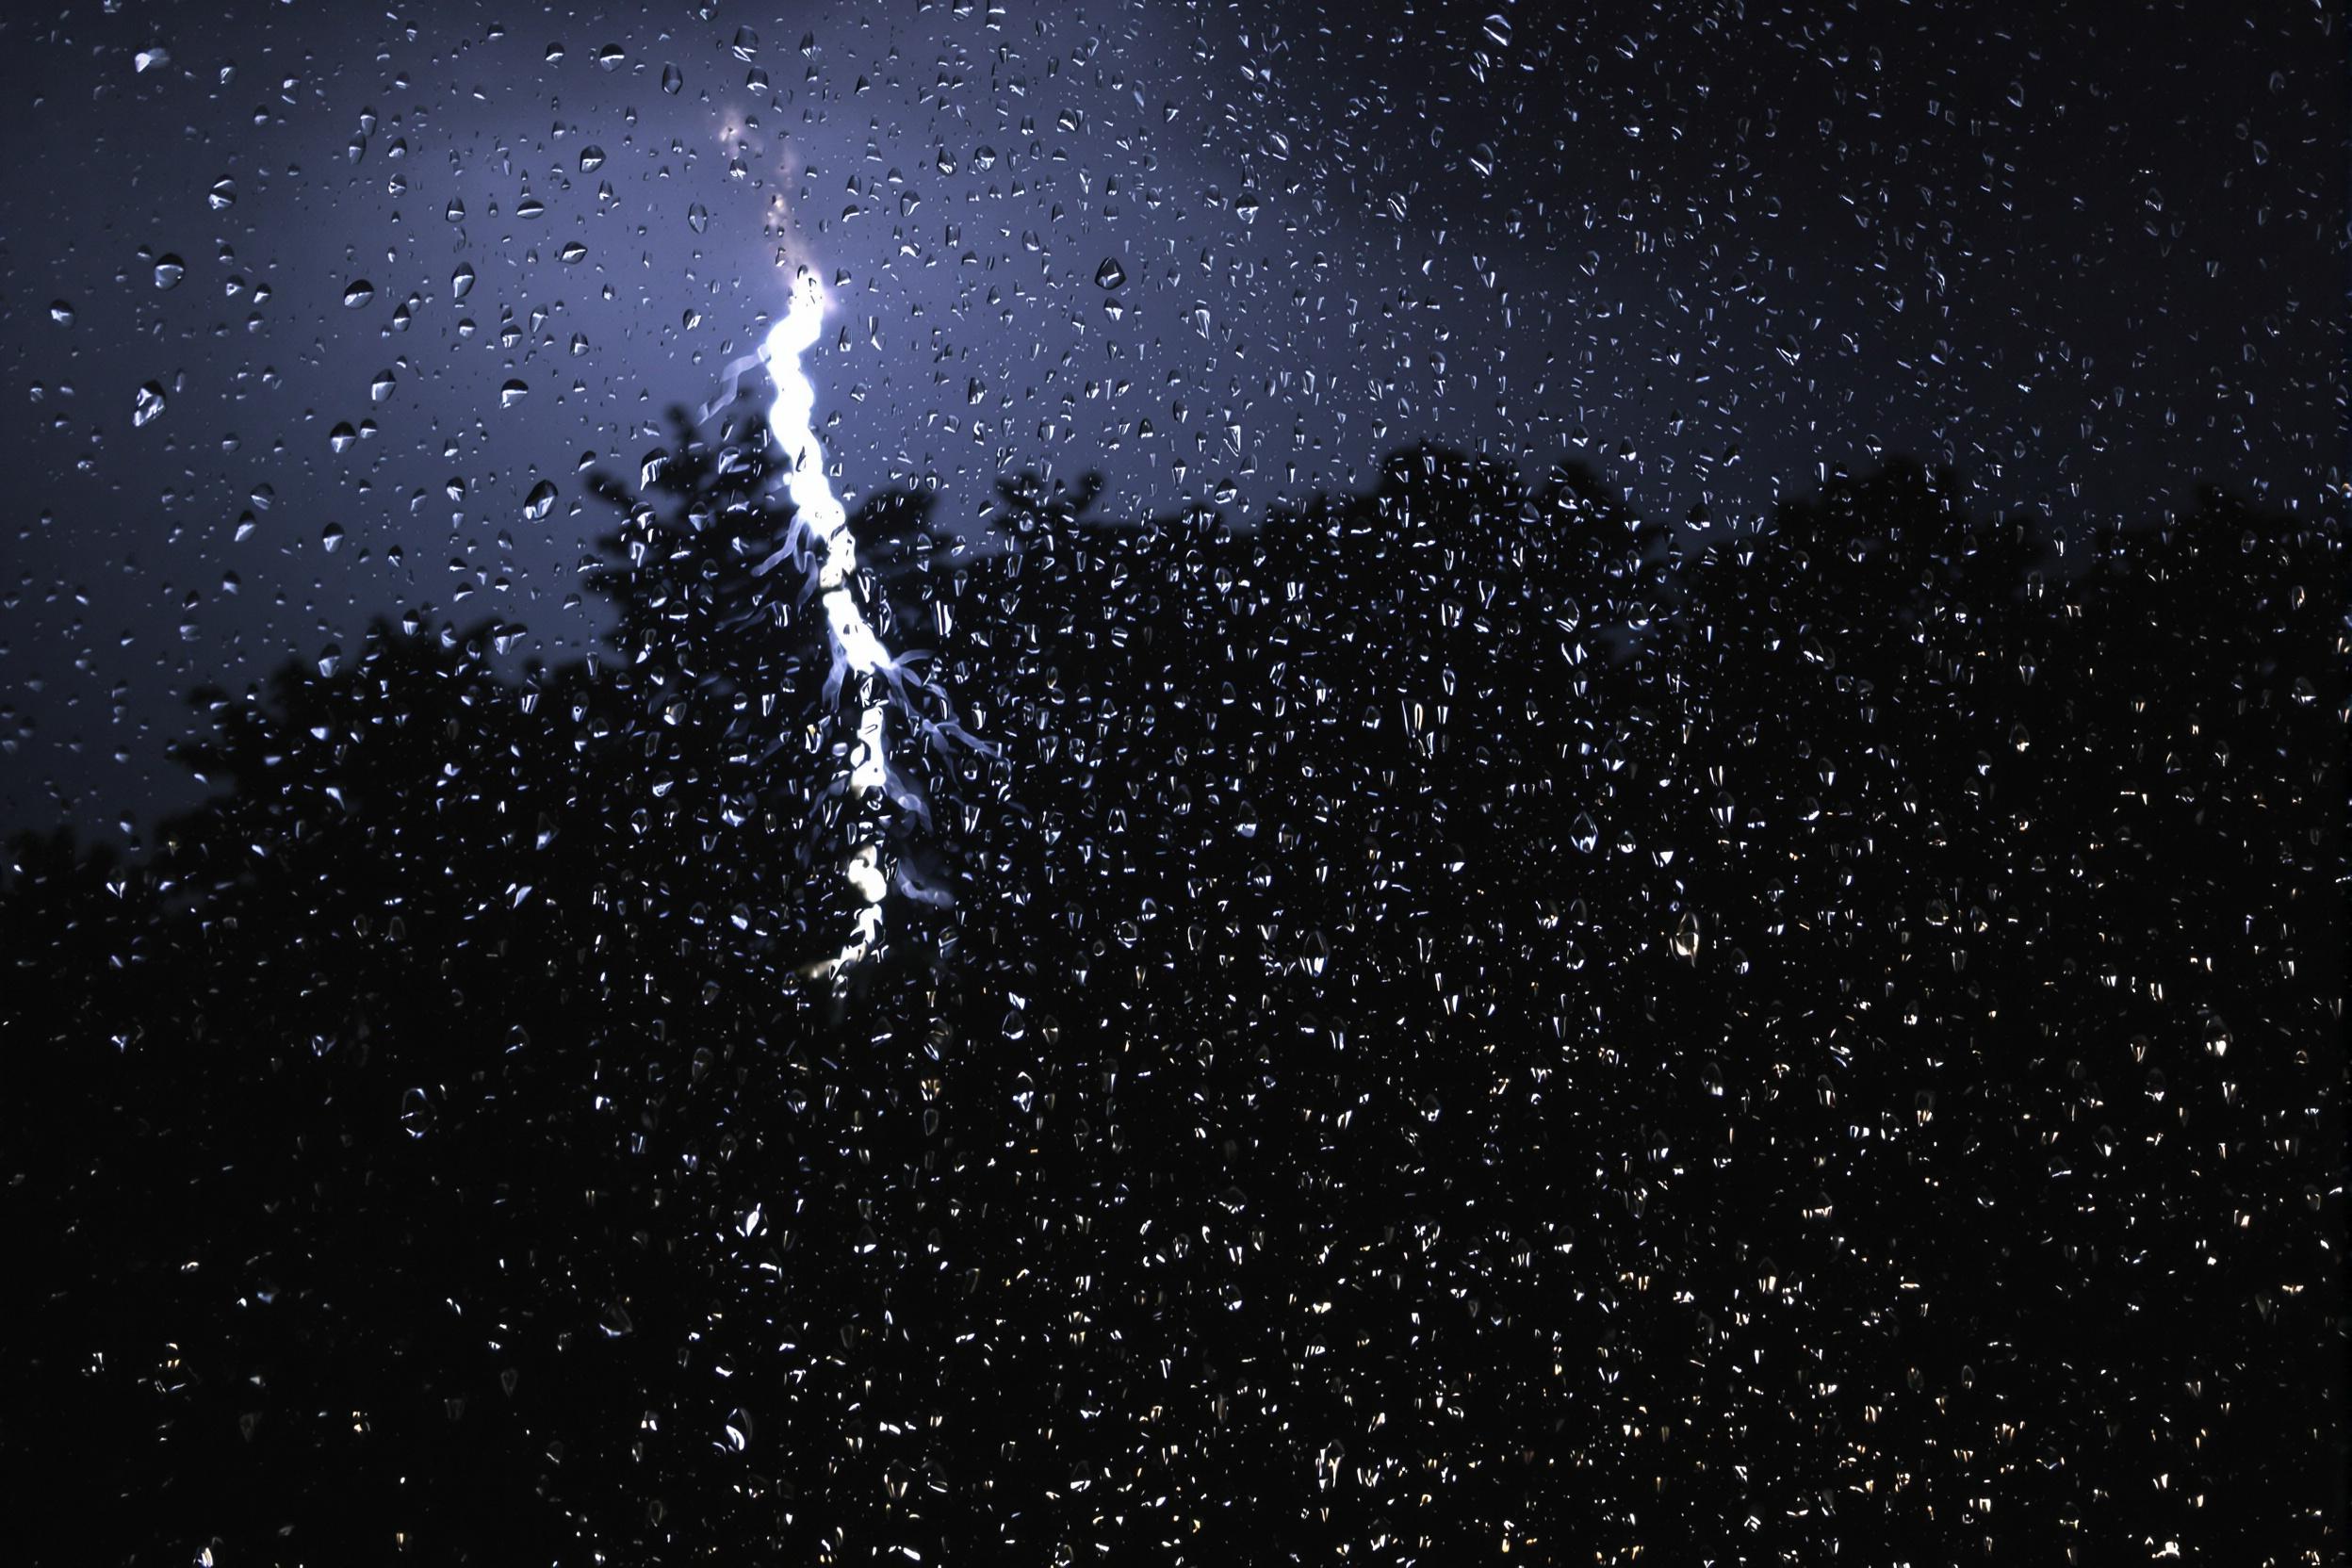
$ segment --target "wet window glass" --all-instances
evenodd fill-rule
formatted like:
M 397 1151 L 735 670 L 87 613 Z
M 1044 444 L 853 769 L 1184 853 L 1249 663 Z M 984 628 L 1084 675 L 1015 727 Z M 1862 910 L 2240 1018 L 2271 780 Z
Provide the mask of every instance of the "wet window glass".
M 865 6 L 393 7 L 73 0 L 0 18 L 0 347 L 10 493 L 0 589 L 0 1199 L 14 1288 L 0 1432 L 32 1563 L 1884 1563 L 2338 1560 L 2343 1557 L 2345 36 L 2334 6 L 2048 7 L 895 0 Z

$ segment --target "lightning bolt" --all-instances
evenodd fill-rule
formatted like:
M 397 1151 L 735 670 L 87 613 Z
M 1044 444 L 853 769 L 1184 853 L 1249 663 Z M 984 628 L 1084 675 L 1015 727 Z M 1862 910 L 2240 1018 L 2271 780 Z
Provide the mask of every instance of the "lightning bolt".
M 858 707 L 854 742 L 841 780 L 848 793 L 851 843 L 843 863 L 843 876 L 858 906 L 850 938 L 834 956 L 802 971 L 811 978 L 836 977 L 872 954 L 881 943 L 884 927 L 883 905 L 890 886 L 877 823 L 868 804 L 893 792 L 888 764 L 889 717 L 886 688 L 897 685 L 902 667 L 871 627 L 858 602 L 855 584 L 857 556 L 845 509 L 831 489 L 812 423 L 815 391 L 801 367 L 802 354 L 817 341 L 826 303 L 823 284 L 805 268 L 796 275 L 788 310 L 771 328 L 760 351 L 776 389 L 767 420 L 770 434 L 785 458 L 786 489 L 795 513 L 791 539 L 756 570 L 763 573 L 806 545 L 816 556 L 815 588 L 820 596 L 834 662 L 827 692 L 836 695 L 846 684 Z

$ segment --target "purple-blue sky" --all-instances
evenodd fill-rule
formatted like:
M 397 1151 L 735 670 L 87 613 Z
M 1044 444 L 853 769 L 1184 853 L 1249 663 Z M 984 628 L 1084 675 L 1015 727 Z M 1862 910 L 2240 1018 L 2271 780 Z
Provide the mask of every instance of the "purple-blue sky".
M 192 683 L 243 684 L 398 609 L 524 624 L 523 647 L 558 655 L 595 637 L 576 567 L 608 518 L 581 498 L 584 458 L 633 472 L 673 405 L 710 400 L 805 261 L 831 284 L 837 313 L 809 366 L 844 493 L 934 484 L 945 516 L 978 539 L 999 473 L 1104 471 L 1111 512 L 1139 516 L 1207 496 L 1239 511 L 1356 482 L 1389 448 L 1425 438 L 1531 462 L 1587 461 L 1654 516 L 1755 516 L 1834 466 L 1906 453 L 1957 462 L 1994 506 L 2143 518 L 2201 480 L 2309 509 L 2341 489 L 2344 34 L 2331 4 L 2160 6 L 2105 24 L 2094 7 L 1433 6 L 905 4 L 793 8 L 662 4 L 608 15 L 528 7 L 109 3 L 0 20 L 7 163 L 0 188 L 0 340 L 11 512 L 0 630 L 0 817 L 92 825 L 188 798 L 161 756 Z

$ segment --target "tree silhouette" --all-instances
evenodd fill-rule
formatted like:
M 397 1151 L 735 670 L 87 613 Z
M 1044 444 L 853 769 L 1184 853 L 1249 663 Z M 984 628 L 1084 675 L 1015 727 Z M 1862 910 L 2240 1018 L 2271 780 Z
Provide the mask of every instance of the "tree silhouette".
M 4 1439 L 60 1541 L 33 1560 L 667 1561 L 788 1554 L 799 1560 L 1444 1560 L 1508 1540 L 1537 1559 L 1952 1559 L 2053 1542 L 2098 1560 L 2127 1539 L 2259 1562 L 2335 1549 L 2339 1187 L 2341 560 L 2328 532 L 2226 499 L 2067 557 L 2039 526 L 1968 516 L 1952 475 L 1900 464 L 1679 551 L 1579 471 L 1537 478 L 1434 448 L 1396 453 L 1368 488 L 1237 528 L 1213 512 L 1108 525 L 1096 482 L 1004 481 L 989 549 L 939 529 L 923 495 L 876 497 L 856 517 L 869 612 L 892 647 L 929 649 L 900 694 L 889 949 L 841 988 L 801 978 L 840 939 L 846 704 L 797 568 L 756 572 L 786 535 L 755 430 L 679 420 L 632 482 L 597 481 L 622 517 L 589 578 L 615 629 L 596 658 L 501 673 L 501 629 L 385 624 L 249 696 L 200 695 L 212 735 L 178 756 L 223 792 L 129 863 L 54 837 L 18 840 L 6 866 L 8 1219 L 27 1284 Z

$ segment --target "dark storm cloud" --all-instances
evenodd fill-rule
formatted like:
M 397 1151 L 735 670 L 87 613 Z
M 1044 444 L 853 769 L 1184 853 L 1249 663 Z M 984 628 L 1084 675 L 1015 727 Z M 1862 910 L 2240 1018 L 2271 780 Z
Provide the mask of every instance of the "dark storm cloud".
M 5 24 L 10 175 L 1 192 L 15 519 L 5 631 L 12 739 L 4 789 L 14 821 L 145 808 L 184 687 L 243 680 L 400 606 L 529 626 L 520 646 L 577 645 L 596 631 L 573 580 L 596 514 L 575 477 L 588 459 L 629 469 L 663 436 L 662 410 L 712 397 L 802 263 L 831 284 L 837 312 L 811 369 L 844 493 L 936 486 L 947 516 L 978 536 L 1000 473 L 1103 471 L 1112 512 L 1140 517 L 1202 496 L 1240 510 L 1358 482 L 1389 447 L 1423 437 L 1527 462 L 1591 461 L 1651 516 L 1754 517 L 1829 467 L 1902 450 L 1958 462 L 1994 504 L 2137 517 L 2202 479 L 2305 507 L 2339 482 L 2342 32 L 2328 7 L 2158 8 L 2120 24 L 2074 9 L 1457 8 L 1365 6 L 654 8 L 623 18 L 433 5 L 369 16 L 302 7 L 85 6 Z

